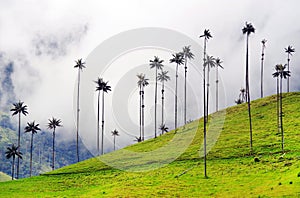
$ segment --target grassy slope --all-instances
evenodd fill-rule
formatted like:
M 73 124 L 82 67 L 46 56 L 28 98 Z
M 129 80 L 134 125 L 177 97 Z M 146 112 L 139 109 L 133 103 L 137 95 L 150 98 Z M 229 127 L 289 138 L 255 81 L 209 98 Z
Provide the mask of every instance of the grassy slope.
M 0 172 L 0 182 L 8 181 L 11 180 L 11 176 L 8 175 L 2 172 Z
M 208 179 L 203 178 L 203 161 L 199 156 L 199 146 L 202 141 L 202 121 L 196 121 L 189 124 L 175 135 L 172 131 L 156 139 L 149 140 L 101 157 L 105 160 L 109 159 L 116 164 L 121 164 L 130 171 L 123 171 L 109 167 L 96 158 L 91 159 L 36 177 L 14 181 L 0 183 L 0 197 L 30 197 L 34 195 L 38 197 L 71 197 L 75 196 L 88 197 L 104 195 L 110 197 L 131 197 L 170 196 L 193 197 L 206 196 L 229 197 L 287 196 L 300 197 L 300 191 L 300 151 L 300 93 L 291 93 L 284 96 L 284 113 L 286 154 L 281 158 L 281 138 L 276 129 L 276 100 L 275 96 L 257 100 L 252 103 L 253 127 L 253 136 L 254 154 L 249 156 L 249 138 L 247 112 L 247 108 L 245 104 L 233 107 L 227 109 L 226 120 L 219 138 L 216 144 L 208 155 Z M 159 169 L 155 169 L 165 156 L 155 152 L 150 156 L 140 160 L 135 160 L 134 156 L 126 155 L 125 151 L 149 152 L 170 143 L 175 142 L 176 146 L 167 147 L 166 154 L 171 154 L 183 145 L 188 137 L 193 137 L 193 132 L 198 128 L 197 133 L 186 151 L 175 161 Z M 141 167 L 154 169 L 146 172 L 131 172 Z M 259 157 L 260 162 L 254 162 L 254 156 Z M 148 159 L 153 159 L 149 164 Z M 218 117 L 218 113 L 212 116 Z

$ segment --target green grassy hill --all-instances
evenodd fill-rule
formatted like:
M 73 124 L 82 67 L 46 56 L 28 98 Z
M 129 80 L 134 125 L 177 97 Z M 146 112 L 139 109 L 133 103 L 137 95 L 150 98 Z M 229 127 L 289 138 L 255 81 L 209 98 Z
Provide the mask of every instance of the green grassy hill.
M 135 144 L 119 151 L 104 155 L 99 158 L 94 158 L 41 175 L 36 177 L 0 183 L 0 197 L 99 197 L 103 196 L 112 197 L 151 197 L 155 196 L 172 197 L 286 197 L 300 197 L 300 93 L 290 93 L 284 95 L 284 104 L 285 154 L 281 154 L 281 136 L 277 133 L 276 120 L 276 97 L 272 96 L 252 102 L 253 128 L 253 143 L 254 149 L 253 154 L 249 155 L 249 137 L 247 111 L 246 104 L 235 106 L 211 115 L 209 124 L 208 143 L 216 142 L 207 156 L 208 178 L 203 177 L 203 158 L 199 157 L 202 152 L 201 144 L 203 140 L 202 124 L 203 120 L 193 122 L 178 130 L 176 134 L 172 131 L 158 138 Z M 174 162 L 171 158 L 182 152 Z M 101 161 L 109 162 L 110 166 L 105 164 Z M 223 119 L 226 112 L 224 126 Z M 123 168 L 122 170 L 113 167 Z M 218 130 L 222 130 L 219 135 Z M 187 144 L 188 148 L 184 149 Z
M 0 172 L 0 182 L 8 181 L 11 180 L 11 176 L 8 175 L 2 172 Z

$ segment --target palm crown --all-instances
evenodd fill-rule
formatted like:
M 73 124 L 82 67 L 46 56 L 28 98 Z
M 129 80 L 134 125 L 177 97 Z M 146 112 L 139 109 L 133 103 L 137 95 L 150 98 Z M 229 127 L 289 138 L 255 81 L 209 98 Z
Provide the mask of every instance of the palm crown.
M 251 23 L 246 22 L 245 26 L 242 30 L 243 34 L 251 35 L 249 34 L 254 33 L 255 33 L 255 29 Z
M 168 71 L 161 71 L 161 73 L 159 73 L 157 79 L 162 82 L 165 81 L 171 80 L 169 79 L 171 78 L 167 75 L 168 73 Z
M 295 50 L 292 46 L 287 46 L 289 47 L 285 48 L 285 52 L 291 55 L 292 55 L 293 52 L 294 54 Z
M 169 127 L 165 126 L 165 124 L 161 124 L 159 129 L 163 132 L 168 132 L 168 128 Z
M 22 153 L 18 151 L 18 146 L 15 146 L 13 143 L 12 147 L 7 147 L 7 151 L 5 152 L 7 160 L 8 159 L 10 159 L 12 157 L 18 156 L 21 160 L 22 158 Z
M 81 71 L 84 67 L 85 69 L 85 62 L 82 61 L 82 59 L 77 59 L 79 60 L 75 61 L 76 65 L 75 64 L 74 68 L 79 68 Z
M 204 66 L 207 66 L 211 68 L 216 66 L 216 64 L 215 60 L 217 60 L 212 56 L 207 56 L 207 58 L 204 64 Z
M 183 46 L 183 51 L 181 52 L 184 58 L 193 59 L 194 58 L 194 54 L 192 53 L 190 47 L 192 46 L 185 46 L 184 48 Z
M 170 58 L 170 63 L 174 63 L 174 62 L 179 65 L 182 65 L 184 63 L 183 54 L 181 53 L 175 53 L 177 54 L 172 54 L 173 58 L 171 60 Z
M 138 85 L 139 86 L 143 86 L 143 87 L 148 85 L 149 84 L 148 80 L 150 79 L 145 78 L 145 74 L 142 73 L 137 75 L 138 79 L 138 83 L 137 81 Z
M 42 130 L 38 127 L 39 125 L 40 124 L 35 124 L 35 121 L 34 121 L 30 123 L 28 122 L 26 127 L 25 128 L 25 133 L 30 132 L 34 133 L 33 134 L 37 133 L 38 130 Z
M 27 109 L 27 105 L 23 105 L 24 103 L 20 101 L 17 103 L 12 104 L 14 105 L 14 109 L 13 107 L 10 111 L 13 111 L 13 114 L 11 115 L 17 115 L 15 114 L 21 113 L 25 115 L 25 117 L 27 113 L 28 115 Z
M 205 29 L 204 32 L 204 34 L 200 36 L 200 38 L 203 37 L 208 40 L 208 39 L 212 38 L 211 34 L 209 29 Z
M 103 92 L 104 92 L 108 93 L 106 92 L 111 91 L 111 86 L 108 85 L 108 81 L 103 83 L 103 87 L 102 88 Z
M 215 65 L 216 67 L 220 67 L 220 68 L 224 69 L 222 65 L 221 66 L 222 62 L 220 59 L 221 58 L 216 58 L 215 61 Z
M 59 119 L 53 118 L 53 116 L 51 120 L 50 118 L 47 127 L 48 125 L 48 129 L 56 129 L 56 127 L 62 127 L 61 122 L 61 120 Z
M 155 56 L 154 55 L 154 60 L 150 60 L 150 68 L 152 69 L 153 68 L 162 69 L 163 65 L 162 62 L 163 64 L 164 60 L 160 60 L 159 57 Z
M 103 79 L 98 77 L 99 78 L 95 81 L 93 81 L 97 84 L 96 89 L 96 91 L 101 91 L 103 88 L 105 81 L 104 83 Z
M 112 131 L 111 130 L 112 136 L 119 136 L 119 131 L 115 129 Z
M 290 76 L 290 71 L 285 71 L 286 67 L 286 65 L 279 64 L 278 63 L 275 67 L 276 72 L 273 73 L 273 77 L 288 78 L 286 77 Z

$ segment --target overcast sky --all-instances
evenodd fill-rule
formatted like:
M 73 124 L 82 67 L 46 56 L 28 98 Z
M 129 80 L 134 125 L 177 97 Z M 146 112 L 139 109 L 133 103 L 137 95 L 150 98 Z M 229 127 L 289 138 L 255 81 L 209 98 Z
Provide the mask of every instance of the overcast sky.
M 244 84 L 245 46 L 245 39 L 241 31 L 246 21 L 251 22 L 257 30 L 250 38 L 250 72 L 251 94 L 253 99 L 259 98 L 261 39 L 267 39 L 265 55 L 265 95 L 275 94 L 275 82 L 271 75 L 276 64 L 281 63 L 286 63 L 286 55 L 283 49 L 291 44 L 297 51 L 291 58 L 291 91 L 299 91 L 300 87 L 299 79 L 300 75 L 298 49 L 300 49 L 300 25 L 298 21 L 300 14 L 298 10 L 300 4 L 298 0 L 238 0 L 150 0 L 103 0 L 99 1 L 59 0 L 44 1 L 32 0 L 19 1 L 15 0 L 6 1 L 0 0 L 0 72 L 1 83 L 5 78 L 11 80 L 10 91 L 2 82 L 1 89 L 2 94 L 1 105 L 4 111 L 6 103 L 12 99 L 25 101 L 29 108 L 29 114 L 25 121 L 35 120 L 45 126 L 48 118 L 54 116 L 62 119 L 64 126 L 63 133 L 69 138 L 75 137 L 74 109 L 73 98 L 77 75 L 77 71 L 73 68 L 75 59 L 81 58 L 85 60 L 94 49 L 104 41 L 115 35 L 128 30 L 145 27 L 157 27 L 170 29 L 183 34 L 202 45 L 203 41 L 198 38 L 202 33 L 204 29 L 210 29 L 213 37 L 208 44 L 208 53 L 223 60 L 224 69 L 220 73 L 222 81 L 222 90 L 227 98 L 221 98 L 222 108 L 233 105 L 239 94 L 239 90 Z M 132 142 L 133 132 L 128 137 L 123 139 L 120 147 Z M 134 100 L 127 98 L 132 109 L 139 96 L 134 96 L 136 92 L 132 92 Z M 114 123 L 110 123 L 107 127 L 107 136 L 111 139 L 110 134 Z M 136 121 L 138 109 L 134 109 L 129 112 Z M 200 116 L 198 112 L 189 114 L 189 119 L 195 119 Z M 7 66 L 11 62 L 13 67 L 11 73 L 7 72 Z M 172 115 L 169 115 L 167 123 L 172 124 Z M 203 54 L 194 51 L 195 56 L 200 56 Z M 110 81 L 110 76 L 105 75 L 106 79 Z M 126 71 L 125 67 L 116 69 Z M 152 94 L 152 89 L 149 89 L 148 95 Z M 173 109 L 166 113 L 171 114 Z M 145 65 L 150 60 L 145 60 Z M 136 131 L 138 137 L 138 127 Z M 107 100 L 112 99 L 108 96 Z

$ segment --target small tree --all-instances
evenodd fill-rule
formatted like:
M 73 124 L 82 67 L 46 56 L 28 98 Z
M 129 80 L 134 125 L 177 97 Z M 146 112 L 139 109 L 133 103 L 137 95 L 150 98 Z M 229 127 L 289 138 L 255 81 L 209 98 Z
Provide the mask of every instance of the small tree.
M 55 137 L 56 127 L 62 127 L 61 122 L 61 121 L 62 120 L 58 119 L 52 117 L 52 119 L 47 120 L 49 121 L 48 124 L 48 129 L 52 129 L 51 130 L 53 129 L 53 137 L 52 152 L 52 170 L 54 170 L 55 166 Z
M 115 139 L 116 141 L 116 136 L 119 136 L 119 132 L 115 129 L 111 132 L 112 134 L 112 135 L 114 138 L 114 151 L 115 149 L 115 141 L 116 143 Z
M 7 147 L 7 151 L 5 152 L 7 160 L 8 158 L 9 160 L 12 156 L 12 171 L 11 175 L 12 177 L 12 181 L 14 178 L 14 172 L 15 162 L 15 158 L 16 156 L 21 159 L 22 159 L 22 153 L 18 151 L 18 147 L 13 144 L 12 145 L 11 147 Z

